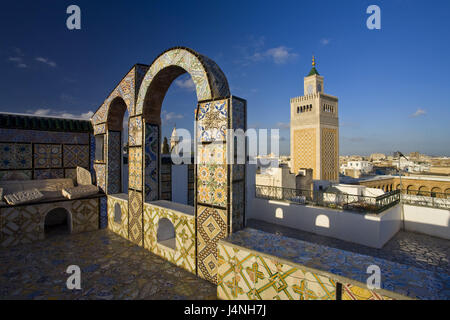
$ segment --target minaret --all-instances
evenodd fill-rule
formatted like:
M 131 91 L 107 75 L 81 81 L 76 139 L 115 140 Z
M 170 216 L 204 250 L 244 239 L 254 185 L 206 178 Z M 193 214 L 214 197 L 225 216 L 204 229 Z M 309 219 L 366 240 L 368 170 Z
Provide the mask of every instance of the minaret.
M 290 99 L 291 109 L 291 120 L 290 124 L 291 144 L 291 168 L 293 173 L 298 173 L 299 169 L 313 169 L 313 180 L 326 180 L 337 182 L 339 178 L 339 132 L 338 109 L 338 98 L 324 93 L 324 79 L 319 73 L 316 68 L 316 60 L 313 55 L 312 62 L 312 68 L 308 75 L 304 78 L 304 95 Z
M 178 154 L 178 148 L 179 138 L 176 131 L 176 123 L 175 125 L 172 132 L 170 140 L 170 151 L 176 153 L 174 154 Z

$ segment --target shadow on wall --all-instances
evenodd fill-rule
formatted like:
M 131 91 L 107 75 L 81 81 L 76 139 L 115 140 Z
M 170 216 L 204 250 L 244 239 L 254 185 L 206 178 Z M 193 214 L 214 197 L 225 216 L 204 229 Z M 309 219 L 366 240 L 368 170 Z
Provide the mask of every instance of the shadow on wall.
M 161 218 L 158 223 L 157 236 L 157 240 L 158 244 L 162 245 L 171 249 L 176 250 L 176 242 L 175 231 L 174 227 L 172 223 L 169 219 L 165 218 Z

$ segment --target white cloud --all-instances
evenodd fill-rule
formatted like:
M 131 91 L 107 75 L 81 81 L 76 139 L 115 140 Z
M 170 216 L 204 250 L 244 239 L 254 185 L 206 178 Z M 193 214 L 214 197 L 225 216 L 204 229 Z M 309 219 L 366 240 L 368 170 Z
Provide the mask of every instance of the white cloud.
M 191 90 L 195 90 L 195 85 L 192 79 L 190 77 L 183 80 L 184 79 L 177 79 L 175 82 L 176 85 L 181 88 Z
M 162 124 L 165 124 L 173 122 L 173 120 L 182 119 L 184 118 L 184 115 L 175 113 L 176 112 L 168 112 L 163 110 L 161 113 L 161 116 Z
M 272 48 L 267 50 L 265 54 L 267 56 L 271 58 L 277 64 L 283 64 L 287 62 L 289 60 L 297 57 L 298 55 L 295 53 L 289 52 L 292 50 L 284 46 L 279 46 L 281 47 Z
M 56 67 L 56 63 L 46 58 L 40 57 L 36 57 L 35 60 L 48 65 L 52 67 Z
M 15 57 L 10 57 L 9 56 L 8 61 L 15 63 L 18 68 L 25 68 L 28 66 L 23 62 L 23 58 L 18 56 L 13 56 Z
M 32 110 L 27 110 L 27 113 L 38 116 L 47 116 L 51 117 L 51 116 L 67 118 L 74 118 L 79 119 L 88 120 L 94 115 L 94 111 L 87 111 L 89 112 L 79 114 L 79 115 L 71 113 L 64 111 L 57 111 L 47 108 L 38 108 L 40 109 Z
M 324 45 L 324 46 L 329 44 L 331 40 L 326 38 L 322 38 L 320 41 L 321 44 Z
M 416 112 L 410 115 L 410 117 L 417 117 L 421 116 L 426 115 L 426 110 L 419 108 Z
M 281 122 L 277 122 L 276 125 L 277 128 L 284 129 L 289 129 L 290 127 L 290 123 Z

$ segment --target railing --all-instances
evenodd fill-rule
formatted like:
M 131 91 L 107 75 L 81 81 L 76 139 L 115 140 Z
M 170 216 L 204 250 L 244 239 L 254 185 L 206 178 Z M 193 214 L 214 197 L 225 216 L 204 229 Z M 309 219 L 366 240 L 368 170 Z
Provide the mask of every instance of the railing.
M 289 188 L 269 186 L 255 185 L 255 197 L 263 199 L 287 201 L 298 204 L 311 205 L 339 209 L 361 212 L 379 213 L 399 203 L 400 197 L 400 191 L 396 190 L 376 197 L 353 195 L 342 193 L 321 191 L 305 190 Z
M 403 190 L 401 197 L 402 197 L 402 203 L 407 204 L 445 209 L 450 209 L 450 194 L 445 194 L 445 193 L 425 191 L 411 190 Z

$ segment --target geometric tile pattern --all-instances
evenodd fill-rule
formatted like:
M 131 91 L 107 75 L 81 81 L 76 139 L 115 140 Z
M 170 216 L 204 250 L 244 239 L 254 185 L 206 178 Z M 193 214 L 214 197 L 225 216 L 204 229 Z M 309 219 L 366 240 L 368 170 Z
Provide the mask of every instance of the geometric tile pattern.
M 123 199 L 113 196 L 108 196 L 108 229 L 119 235 L 124 238 L 128 239 L 128 199 Z M 116 206 L 119 206 L 121 211 L 121 222 L 115 221 L 115 210 Z M 128 195 L 125 196 L 128 197 Z
M 142 192 L 136 191 L 129 189 L 129 199 L 128 206 L 129 204 L 128 227 L 128 232 L 129 240 L 138 245 L 143 247 L 143 201 Z
M 342 285 L 342 300 L 396 300 L 392 298 L 384 295 L 382 295 L 372 290 L 371 290 L 350 284 L 347 283 Z
M 0 171 L 0 181 L 13 180 L 31 180 L 32 178 L 32 170 L 10 170 L 8 171 Z
M 214 205 L 226 208 L 227 202 L 227 165 L 206 165 L 198 164 L 197 175 L 197 198 L 199 203 Z
M 137 190 L 142 190 L 142 147 L 129 147 L 129 165 L 128 163 L 129 170 L 129 188 Z
M 107 197 L 103 197 L 99 199 L 100 203 L 99 213 L 100 225 L 100 229 L 104 229 L 108 227 L 108 220 L 107 201 Z
M 221 242 L 218 246 L 219 258 L 218 297 L 222 299 L 231 300 L 239 299 L 246 300 L 336 300 L 336 282 L 328 277 L 279 261 L 273 258 L 249 251 L 248 249 L 237 247 Z
M 90 162 L 89 160 L 90 165 L 89 169 L 93 178 L 94 182 L 93 180 L 94 185 L 96 183 L 95 178 L 96 176 L 94 168 L 95 150 L 95 137 L 94 135 L 90 135 Z
M 33 179 L 39 180 L 44 179 L 53 179 L 64 178 L 64 169 L 35 169 L 34 171 L 34 175 Z
M 98 199 L 84 199 L 77 200 L 37 204 L 14 207 L 0 208 L 0 246 L 7 247 L 19 244 L 34 242 L 45 238 L 44 227 L 46 214 L 51 210 L 57 208 L 64 208 L 70 213 L 72 224 L 72 234 L 97 230 L 99 225 L 99 210 Z
M 89 166 L 89 145 L 69 145 L 65 144 L 63 148 L 64 167 L 74 167 L 78 166 L 86 168 L 90 167 Z
M 312 168 L 313 170 L 314 177 L 316 177 L 316 129 L 312 128 L 307 129 L 300 129 L 294 131 L 294 141 L 297 142 L 293 146 L 293 172 L 297 172 L 301 168 Z
M 322 150 L 321 159 L 321 168 L 322 166 L 321 175 L 323 180 L 338 180 L 338 140 L 337 129 L 326 128 L 322 128 L 322 143 L 321 152 Z
M 61 145 L 41 144 L 34 144 L 34 168 L 58 168 L 62 167 L 62 160 Z
M 225 238 L 228 234 L 227 210 L 225 210 L 197 205 L 197 270 L 200 277 L 214 283 L 217 283 L 217 244 L 219 240 Z
M 64 132 L 52 131 L 28 130 L 14 129 L 10 129 L 0 128 L 0 135 L 2 142 L 13 142 L 36 143 L 45 143 L 66 144 L 89 144 L 89 133 Z
M 178 211 L 157 206 L 152 204 L 146 203 L 144 206 L 144 247 L 154 253 L 177 265 L 190 272 L 195 273 L 196 268 L 195 255 L 196 242 L 195 241 L 195 217 Z M 158 244 L 157 240 L 158 222 L 164 218 L 169 219 L 175 229 L 176 241 L 176 248 L 174 249 Z
M 107 151 L 107 163 L 108 167 L 107 174 L 107 188 L 108 194 L 115 194 L 121 192 L 121 159 L 122 155 L 121 148 L 121 131 L 111 131 L 109 130 L 107 134 L 107 142 L 108 146 Z
M 159 147 L 160 143 L 159 132 L 159 126 L 146 123 L 145 126 L 145 167 L 144 171 L 145 193 L 145 201 L 153 201 L 159 198 L 158 184 L 159 176 Z
M 32 167 L 32 149 L 31 144 L 26 144 L 4 143 L 0 143 L 0 169 L 28 169 Z M 3 137 L 0 138 L 3 140 Z
M 129 135 L 128 139 L 130 147 L 131 146 L 138 146 L 142 145 L 142 128 L 143 130 L 142 123 L 142 117 L 138 116 L 139 117 L 133 117 L 129 119 Z
M 231 217 L 230 226 L 231 228 L 230 233 L 238 231 L 244 228 L 244 223 L 245 215 L 244 217 L 245 207 L 245 181 L 239 181 L 237 182 L 233 182 L 232 186 L 231 197 L 231 210 L 230 219 Z
M 104 164 L 96 164 L 98 163 L 94 164 L 94 168 L 97 185 L 100 189 L 102 191 L 106 193 L 106 169 L 105 171 L 106 165 Z

